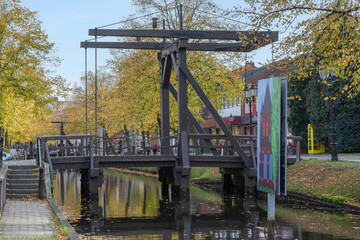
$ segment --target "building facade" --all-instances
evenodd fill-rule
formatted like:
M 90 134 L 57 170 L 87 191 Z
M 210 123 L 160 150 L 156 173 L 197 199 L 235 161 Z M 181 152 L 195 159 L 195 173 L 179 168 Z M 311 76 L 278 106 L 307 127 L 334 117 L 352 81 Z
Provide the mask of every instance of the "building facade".
M 240 98 L 241 93 L 239 93 L 239 97 L 236 99 L 235 103 L 230 103 L 224 99 L 223 101 L 224 103 L 222 109 L 219 110 L 220 115 L 225 123 L 234 135 L 250 135 L 250 128 L 255 136 L 257 125 L 257 112 L 256 101 L 251 104 L 251 115 L 252 123 L 250 127 L 250 105 L 244 100 Z M 258 80 L 269 78 L 275 76 L 276 72 L 272 66 L 256 67 L 253 62 L 248 62 L 245 67 L 239 69 L 233 72 L 238 76 L 242 76 L 248 86 L 252 84 L 257 85 Z M 210 115 L 209 118 L 201 123 L 202 128 L 208 133 L 213 134 L 224 134 L 214 119 Z

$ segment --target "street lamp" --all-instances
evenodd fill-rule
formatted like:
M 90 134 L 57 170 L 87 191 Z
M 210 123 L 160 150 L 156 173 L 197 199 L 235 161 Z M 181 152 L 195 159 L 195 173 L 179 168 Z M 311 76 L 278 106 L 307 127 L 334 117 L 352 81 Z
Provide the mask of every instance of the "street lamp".
M 232 126 L 234 118 L 232 114 L 231 113 L 229 118 L 230 122 L 230 128 L 232 134 L 233 132 L 233 127 Z
M 250 88 L 245 84 L 245 87 L 243 91 L 245 100 L 246 100 L 246 104 L 249 104 L 250 114 L 250 135 L 253 135 L 252 126 L 252 102 L 255 102 L 255 97 L 257 94 L 257 87 L 253 83 Z
M 331 88 L 330 86 L 331 91 L 330 96 L 330 117 L 331 141 L 331 161 L 338 161 L 338 157 L 336 147 L 337 146 L 335 129 L 334 120 L 334 111 L 333 96 L 334 90 L 335 74 L 333 70 L 331 70 L 327 73 L 324 71 L 319 74 L 321 79 L 324 80 L 332 79 L 329 81 L 331 84 Z

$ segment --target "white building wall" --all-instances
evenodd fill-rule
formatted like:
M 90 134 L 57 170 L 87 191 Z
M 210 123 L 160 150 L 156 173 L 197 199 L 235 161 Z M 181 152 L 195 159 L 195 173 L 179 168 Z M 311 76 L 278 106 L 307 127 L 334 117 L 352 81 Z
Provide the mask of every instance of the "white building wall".
M 229 117 L 231 113 L 233 117 L 237 116 L 240 116 L 241 114 L 241 105 L 235 105 L 233 106 L 227 107 L 223 109 L 220 110 L 219 113 L 222 118 L 227 117 Z

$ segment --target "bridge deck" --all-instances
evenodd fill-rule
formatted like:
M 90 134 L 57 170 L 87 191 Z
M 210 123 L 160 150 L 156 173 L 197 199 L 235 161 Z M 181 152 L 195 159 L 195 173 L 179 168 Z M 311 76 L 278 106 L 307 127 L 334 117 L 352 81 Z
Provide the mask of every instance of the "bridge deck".
M 134 155 L 124 155 L 122 156 L 95 156 L 94 161 L 99 163 L 99 167 L 117 167 L 121 168 L 130 167 L 175 167 L 176 163 L 176 159 L 175 156 L 153 155 L 144 156 Z M 198 156 L 190 155 L 189 158 L 191 167 L 215 167 L 238 168 L 243 168 L 244 165 L 240 158 L 236 156 Z M 59 169 L 90 169 L 90 157 L 80 156 L 67 156 L 65 157 L 51 157 L 52 165 L 54 170 Z

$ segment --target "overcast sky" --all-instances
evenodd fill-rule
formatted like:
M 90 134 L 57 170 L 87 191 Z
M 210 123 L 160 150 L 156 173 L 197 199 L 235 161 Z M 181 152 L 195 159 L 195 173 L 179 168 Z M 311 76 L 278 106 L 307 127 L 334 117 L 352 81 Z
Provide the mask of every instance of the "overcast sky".
M 33 11 L 37 11 L 39 19 L 43 22 L 43 28 L 48 35 L 49 41 L 55 43 L 56 51 L 55 55 L 61 58 L 62 61 L 60 67 L 56 68 L 56 74 L 63 76 L 73 87 L 75 83 L 80 84 L 80 78 L 84 71 L 84 49 L 80 48 L 80 42 L 90 38 L 88 35 L 88 29 L 120 21 L 126 19 L 131 13 L 135 13 L 135 7 L 131 5 L 132 0 L 64 0 L 60 1 L 40 0 L 23 0 L 23 5 Z M 103 49 L 98 49 L 98 65 L 104 65 L 109 56 L 109 50 Z M 228 8 L 239 3 L 239 1 L 233 0 L 215 0 L 222 8 Z M 94 49 L 88 49 L 88 70 L 94 71 Z

